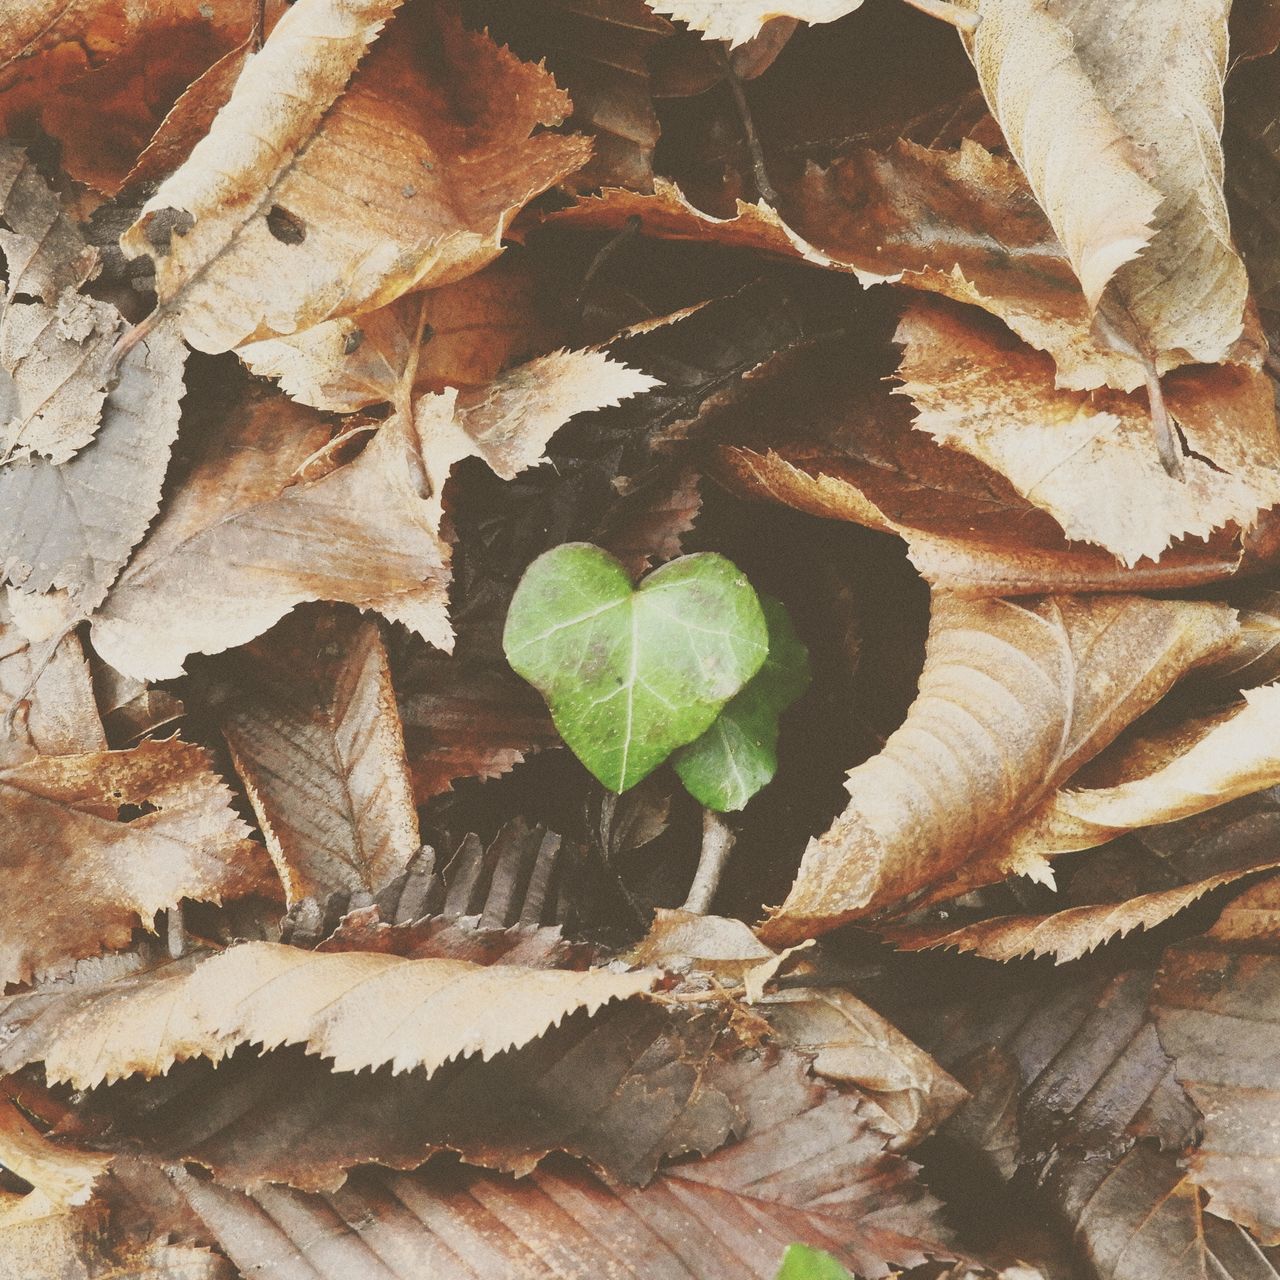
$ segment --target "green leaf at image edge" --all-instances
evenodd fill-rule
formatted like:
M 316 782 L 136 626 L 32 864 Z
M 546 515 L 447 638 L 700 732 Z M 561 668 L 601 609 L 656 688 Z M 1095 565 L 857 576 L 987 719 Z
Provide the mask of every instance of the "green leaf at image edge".
M 637 784 L 676 749 L 704 734 L 725 704 L 758 672 L 768 652 L 768 630 L 757 594 L 737 567 L 719 554 L 702 553 L 681 557 L 652 572 L 636 589 L 620 563 L 592 544 L 570 542 L 546 552 L 529 566 L 513 597 L 504 632 L 504 648 L 511 667 L 543 693 L 562 738 L 584 765 L 607 787 L 619 793 Z
M 777 766 L 777 746 L 779 714 L 804 693 L 810 681 L 808 653 L 796 634 L 782 603 L 768 596 L 760 598 L 768 629 L 769 657 L 751 681 L 726 705 L 710 728 L 698 739 L 673 754 L 672 765 L 690 793 L 706 807 L 720 813 L 739 810 L 774 777 Z
M 775 1280 L 854 1280 L 853 1276 L 829 1253 L 800 1244 L 792 1244 L 785 1252 L 782 1263 Z

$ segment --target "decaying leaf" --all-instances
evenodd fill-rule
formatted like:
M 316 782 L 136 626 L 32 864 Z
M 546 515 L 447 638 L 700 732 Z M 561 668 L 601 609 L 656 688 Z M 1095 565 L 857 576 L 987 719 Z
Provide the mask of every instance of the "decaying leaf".
M 60 1146 L 46 1140 L 32 1125 L 12 1101 L 5 1099 L 0 1105 L 0 1159 L 6 1169 L 29 1184 L 52 1203 L 64 1208 L 85 1204 L 91 1196 L 94 1184 L 110 1163 L 110 1157 Z
M 971 454 L 1009 479 L 1018 493 L 1053 516 L 1069 539 L 1102 545 L 1129 567 L 1143 558 L 1157 559 L 1173 539 L 1189 535 L 1202 539 L 1229 522 L 1245 528 L 1280 498 L 1277 476 L 1280 441 L 1271 386 L 1263 373 L 1239 367 L 1190 371 L 1169 381 L 1166 401 L 1194 456 L 1183 459 L 1183 478 L 1167 475 L 1153 447 L 1149 408 L 1144 401 L 1114 393 L 1067 392 L 1055 389 L 1052 361 L 1011 340 L 995 324 L 977 325 L 959 309 L 936 303 L 907 311 L 896 338 L 905 344 L 901 390 L 919 410 L 914 424 L 943 444 Z
M 237 684 L 218 710 L 219 724 L 284 884 L 288 903 L 341 891 L 376 890 L 400 874 L 419 849 L 420 840 L 400 724 L 386 656 L 376 623 L 331 611 L 299 610 L 253 646 L 234 666 Z
M 445 608 L 447 550 L 429 513 L 415 437 L 403 415 L 390 418 L 356 459 L 309 480 L 304 465 L 330 438 L 329 425 L 315 414 L 277 395 L 234 393 L 206 405 L 183 439 L 184 455 L 163 514 L 92 621 L 95 648 L 117 669 L 143 679 L 177 675 L 190 652 L 216 653 L 255 638 L 300 602 L 319 600 L 341 601 L 382 611 L 444 648 L 451 643 Z
M 1280 1217 L 1274 1192 L 1274 1169 L 1277 1156 L 1277 1105 L 1273 1068 L 1280 1007 L 1277 1003 L 1276 913 L 1280 903 L 1280 882 L 1273 876 L 1248 889 L 1232 901 L 1209 933 L 1166 950 L 1151 1003 L 1163 1046 L 1173 1059 L 1175 1072 L 1204 1116 L 1204 1135 L 1186 1161 L 1191 1181 L 1208 1192 L 1210 1210 L 1245 1226 L 1267 1246 L 1280 1242 Z
M 467 32 L 443 11 L 416 9 L 399 16 L 365 59 L 366 48 L 398 7 L 398 0 L 372 0 L 340 5 L 331 0 L 302 0 L 285 14 L 238 80 L 229 101 L 182 167 L 162 184 L 122 242 L 129 254 L 156 254 L 159 307 L 177 313 L 184 337 L 200 350 L 218 351 L 383 306 L 408 291 L 464 276 L 497 257 L 506 223 L 525 202 L 586 160 L 589 143 L 535 128 L 560 123 L 570 104 L 543 69 L 522 63 L 479 33 Z M 376 168 L 351 162 L 372 148 L 378 159 Z
M 913 1180 L 911 1164 L 883 1150 L 883 1138 L 868 1126 L 856 1102 L 801 1079 L 794 1059 L 764 1073 L 744 1059 L 742 1109 L 750 1124 L 739 1142 L 702 1161 L 669 1167 L 647 1189 L 613 1188 L 574 1164 L 547 1165 L 520 1181 L 446 1165 L 414 1175 L 357 1174 L 334 1196 L 318 1197 L 267 1186 L 249 1196 L 177 1173 L 176 1184 L 234 1262 L 244 1265 L 270 1247 L 281 1280 L 302 1280 L 317 1221 L 365 1222 L 365 1230 L 338 1235 L 343 1265 L 363 1270 L 378 1261 L 388 1279 L 409 1280 L 425 1257 L 443 1280 L 479 1280 L 481 1276 L 529 1271 L 561 1280 L 598 1278 L 603 1257 L 626 1280 L 772 1280 L 784 1247 L 798 1239 L 820 1244 L 864 1276 L 887 1276 L 886 1260 L 909 1264 L 948 1250 L 933 1201 Z M 699 1226 L 710 1216 L 720 1225 L 713 1236 Z M 551 1235 L 556 1243 L 552 1253 L 542 1244 Z
M 146 742 L 129 751 L 38 757 L 0 773 L 5 822 L 1 839 L 11 889 L 23 909 L 9 914 L 0 936 L 0 982 L 19 981 L 105 948 L 125 946 L 138 923 L 151 928 L 157 911 L 176 906 L 182 898 L 213 902 L 266 887 L 261 848 L 247 839 L 248 829 L 232 808 L 230 790 L 211 770 L 205 752 L 176 740 Z
M 827 833 L 810 843 L 789 898 L 763 927 L 767 942 L 789 942 L 888 906 L 948 877 L 1161 697 L 1178 677 L 1225 646 L 1234 629 L 1234 614 L 1222 606 L 1118 596 L 972 602 L 935 594 L 928 646 L 917 698 L 905 722 L 878 756 L 851 772 L 847 786 L 853 800 Z
M 508 965 L 494 971 L 468 962 L 438 959 L 406 960 L 396 956 L 353 952 L 317 953 L 266 942 L 247 942 L 201 961 L 153 971 L 149 981 L 122 979 L 128 998 L 120 999 L 110 983 L 81 997 L 73 989 L 69 1007 L 55 1007 L 62 994 L 48 989 L 10 998 L 0 1009 L 0 1021 L 23 1032 L 8 1042 L 2 1056 L 11 1067 L 42 1060 L 48 1079 L 86 1087 L 132 1074 L 161 1075 L 178 1061 L 199 1055 L 217 1060 L 245 1041 L 269 1049 L 295 1043 L 333 1061 L 335 1071 L 352 1071 L 389 1064 L 397 1072 L 419 1067 L 429 1073 L 454 1058 L 478 1053 L 485 1057 L 525 1044 L 579 1008 L 590 1011 L 651 989 L 656 974 L 520 969 Z
M 1231 244 L 1222 187 L 1222 87 L 1226 69 L 1228 4 L 1209 0 L 1187 7 L 1172 0 L 1158 12 L 1146 3 L 1105 4 L 1082 0 L 1039 6 L 1028 0 L 980 0 L 978 26 L 965 37 L 989 105 L 1068 254 L 1091 307 L 1099 307 L 1118 347 L 1161 372 L 1191 361 L 1218 362 L 1240 337 L 1247 286 L 1243 266 Z

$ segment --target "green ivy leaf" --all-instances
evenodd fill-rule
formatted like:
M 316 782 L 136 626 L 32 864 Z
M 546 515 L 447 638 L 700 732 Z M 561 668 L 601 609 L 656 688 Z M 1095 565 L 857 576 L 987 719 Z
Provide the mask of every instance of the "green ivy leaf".
M 709 552 L 685 556 L 664 565 L 634 588 L 625 570 L 612 556 L 591 544 L 572 543 L 553 548 L 531 563 L 514 595 L 504 630 L 504 650 L 513 668 L 543 693 L 563 740 L 606 787 L 621 793 L 639 782 L 679 747 L 704 734 L 726 702 L 760 669 L 768 650 L 768 630 L 756 593 L 738 569 L 724 557 Z
M 854 1280 L 850 1273 L 829 1253 L 800 1244 L 793 1244 L 787 1248 L 775 1280 Z
M 760 597 L 768 629 L 769 656 L 754 678 L 726 705 L 710 728 L 698 739 L 674 753 L 672 765 L 691 794 L 706 807 L 719 812 L 738 811 L 773 778 L 777 767 L 778 716 L 805 691 L 810 681 L 809 654 L 795 632 L 782 603 L 770 597 Z

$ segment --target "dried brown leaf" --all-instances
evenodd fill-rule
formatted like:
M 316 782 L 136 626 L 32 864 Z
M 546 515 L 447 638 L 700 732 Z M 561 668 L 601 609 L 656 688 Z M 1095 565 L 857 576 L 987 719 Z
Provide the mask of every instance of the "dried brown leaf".
M 767 942 L 789 942 L 904 902 L 927 886 L 947 882 L 964 864 L 1157 701 L 1182 674 L 1221 648 L 1234 630 L 1234 615 L 1224 606 L 1117 596 L 974 602 L 935 593 L 925 665 L 915 702 L 905 722 L 876 757 L 852 771 L 846 784 L 853 800 L 827 833 L 810 843 L 788 899 L 762 927 Z
M 384 646 L 375 622 L 314 608 L 297 611 L 236 659 L 234 666 L 235 687 L 225 688 L 217 710 L 218 723 L 246 789 L 290 904 L 304 897 L 324 897 L 333 892 L 377 889 L 403 872 L 421 844 L 398 713 Z
M 459 278 L 497 258 L 505 225 L 524 203 L 586 160 L 590 143 L 536 128 L 558 124 L 568 114 L 569 102 L 542 68 L 520 62 L 480 33 L 467 32 L 442 10 L 402 14 L 365 60 L 365 49 L 398 7 L 398 0 L 338 4 L 333 0 L 301 0 L 283 17 L 237 82 L 230 99 L 183 166 L 161 185 L 121 243 L 130 254 L 156 253 L 159 306 L 178 313 L 184 337 L 200 350 L 221 351 L 254 340 L 292 333 L 329 319 L 375 309 L 414 289 Z M 187 216 L 188 230 L 159 246 L 152 237 L 172 211 Z M 378 163 L 353 165 L 351 157 L 373 150 Z
M 163 1075 L 175 1062 L 202 1055 L 217 1060 L 241 1043 L 261 1044 L 266 1050 L 294 1043 L 333 1061 L 334 1071 L 352 1071 L 389 1064 L 394 1073 L 420 1067 L 428 1074 L 454 1058 L 477 1053 L 486 1057 L 529 1042 L 579 1008 L 590 1011 L 651 989 L 656 976 L 653 971 L 625 974 L 600 969 L 581 972 L 484 966 L 445 959 L 406 960 L 395 956 L 352 952 L 318 953 L 267 942 L 247 942 L 195 963 L 155 970 L 146 981 L 126 976 L 123 997 L 108 984 L 78 999 L 73 1014 L 55 1008 L 60 993 L 44 991 L 11 998 L 0 1007 L 0 1020 L 24 1032 L 7 1043 L 2 1056 L 13 1067 L 42 1060 L 48 1079 L 87 1087 L 133 1074 Z
M 1280 448 L 1272 390 L 1266 375 L 1240 367 L 1193 371 L 1170 380 L 1166 400 L 1194 455 L 1183 459 L 1183 478 L 1167 475 L 1156 452 L 1149 410 L 1145 400 L 1104 392 L 1090 394 L 1057 390 L 1051 360 L 1012 340 L 995 326 L 970 323 L 975 314 L 937 304 L 913 307 L 904 316 L 896 338 L 905 344 L 901 391 L 917 405 L 916 426 L 943 444 L 969 453 L 1009 478 L 1018 493 L 1053 516 L 1069 539 L 1102 545 L 1129 567 L 1144 558 L 1156 559 L 1174 538 L 1204 538 L 1228 523 L 1248 528 L 1261 510 L 1280 500 L 1277 466 Z
M 11 890 L 24 909 L 9 916 L 0 941 L 0 982 L 21 980 L 107 948 L 125 946 L 138 923 L 151 928 L 157 911 L 176 906 L 182 898 L 211 902 L 249 893 L 266 885 L 262 849 L 246 839 L 249 830 L 231 807 L 231 792 L 210 769 L 207 755 L 197 747 L 171 740 L 145 743 L 128 751 L 40 757 L 0 772 L 0 792 L 6 817 L 2 837 Z
M 415 1280 L 424 1261 L 444 1280 L 526 1273 L 573 1280 L 599 1277 L 602 1263 L 626 1280 L 772 1280 L 785 1246 L 798 1239 L 826 1248 L 865 1277 L 887 1276 L 887 1260 L 908 1264 L 948 1249 L 935 1215 L 938 1205 L 912 1180 L 913 1165 L 887 1152 L 855 1101 L 801 1080 L 793 1060 L 766 1072 L 744 1059 L 740 1106 L 747 1123 L 742 1140 L 703 1160 L 668 1168 L 646 1189 L 616 1189 L 569 1163 L 544 1166 L 522 1181 L 448 1166 L 413 1175 L 357 1174 L 336 1195 L 320 1197 L 266 1187 L 249 1196 L 175 1172 L 176 1183 L 233 1261 L 242 1266 L 269 1255 L 281 1280 L 303 1280 L 317 1262 L 404 1280 Z
M 1249 888 L 1231 902 L 1208 933 L 1166 950 L 1151 1003 L 1163 1046 L 1173 1058 L 1176 1075 L 1204 1115 L 1204 1135 L 1186 1161 L 1190 1180 L 1209 1193 L 1209 1209 L 1246 1227 L 1266 1245 L 1280 1244 L 1280 1215 L 1277 1211 L 1274 1169 L 1279 1154 L 1274 1066 L 1280 1013 L 1280 959 L 1277 955 L 1280 881 L 1273 876 Z
M 208 399 L 182 439 L 186 449 L 164 512 L 92 621 L 95 648 L 116 669 L 142 679 L 178 675 L 188 653 L 217 653 L 261 635 L 298 603 L 319 600 L 339 601 L 382 611 L 442 647 L 452 643 L 446 608 L 448 550 L 437 531 L 426 500 L 415 434 L 403 415 L 389 419 L 357 458 L 312 480 L 299 471 L 329 439 L 328 425 L 312 412 L 281 397 L 256 392 Z

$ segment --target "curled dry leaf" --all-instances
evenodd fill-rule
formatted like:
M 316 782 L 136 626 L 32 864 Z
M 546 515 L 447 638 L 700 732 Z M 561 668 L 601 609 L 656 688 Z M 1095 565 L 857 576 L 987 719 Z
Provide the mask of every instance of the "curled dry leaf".
M 1237 367 L 1189 371 L 1169 380 L 1166 402 L 1194 455 L 1183 459 L 1183 479 L 1167 475 L 1152 445 L 1152 426 L 1146 402 L 1118 394 L 1058 391 L 1051 360 L 1013 341 L 994 324 L 973 323 L 977 313 L 935 304 L 913 307 L 904 314 L 896 339 L 904 344 L 901 391 L 917 405 L 916 426 L 946 446 L 965 451 L 1007 477 L 1021 495 L 1053 516 L 1069 539 L 1102 545 L 1129 567 L 1143 558 L 1157 559 L 1173 539 L 1189 535 L 1203 539 L 1224 525 L 1251 526 L 1260 510 L 1280 501 L 1280 435 L 1270 381 L 1263 372 Z
M 95 648 L 117 670 L 146 679 L 178 675 L 188 653 L 218 653 L 263 633 L 299 602 L 336 600 L 384 612 L 444 648 L 452 642 L 446 614 L 447 553 L 423 496 L 421 464 L 411 423 L 399 414 L 383 424 L 367 447 L 353 460 L 311 480 L 303 468 L 330 439 L 326 421 L 280 396 L 234 390 L 204 403 L 200 417 L 193 418 L 165 511 L 92 621 Z
M 186 351 L 172 324 L 160 324 L 121 359 L 91 443 L 61 465 L 42 457 L 19 458 L 0 468 L 0 569 L 9 581 L 29 592 L 65 587 L 86 614 L 99 603 L 157 512 L 171 449 L 178 430 Z
M 343 413 L 394 400 L 411 359 L 420 324 L 425 323 L 414 379 L 414 392 L 441 391 L 448 385 L 470 391 L 493 381 L 505 367 L 555 344 L 544 334 L 531 274 L 511 259 L 502 259 L 463 280 L 433 289 L 425 296 L 411 294 L 373 312 L 323 322 L 295 335 L 244 344 L 236 353 L 255 374 L 275 378 L 291 397 L 317 408 Z
M 1063 904 L 1041 913 L 1000 914 L 966 922 L 956 919 L 952 906 L 946 908 L 950 919 L 890 927 L 883 933 L 906 951 L 945 946 L 1002 961 L 1028 955 L 1053 955 L 1058 963 L 1078 959 L 1107 941 L 1163 922 L 1216 888 L 1277 864 L 1280 814 L 1274 789 L 1242 798 L 1194 818 L 1133 833 L 1054 870 Z M 998 878 L 1000 871 L 993 869 L 988 879 Z
M 0 1020 L 25 1030 L 4 1048 L 4 1061 L 14 1067 L 42 1060 L 49 1079 L 87 1087 L 133 1074 L 163 1075 L 175 1062 L 202 1055 L 217 1060 L 241 1043 L 261 1044 L 266 1050 L 296 1043 L 332 1061 L 337 1072 L 390 1065 L 394 1073 L 420 1067 L 429 1074 L 451 1059 L 477 1053 L 486 1058 L 532 1040 L 576 1010 L 593 1011 L 610 1002 L 649 991 L 657 976 L 653 971 L 625 974 L 600 969 L 583 972 L 485 967 L 463 961 L 436 959 L 417 960 L 360 952 L 315 953 L 268 942 L 247 942 L 195 963 L 157 970 L 147 983 L 128 978 L 124 999 L 108 983 L 77 1002 L 74 1013 L 41 1017 L 42 992 L 13 997 L 0 1007 Z
M 534 129 L 563 121 L 570 105 L 547 72 L 517 59 L 440 11 L 402 14 L 363 62 L 366 48 L 398 7 L 398 0 L 302 0 L 288 11 L 237 81 L 230 99 L 181 168 L 163 183 L 121 242 L 129 254 L 156 253 L 159 307 L 178 313 L 184 337 L 200 350 L 218 351 L 383 306 L 408 291 L 467 275 L 498 256 L 505 225 L 524 203 L 586 160 L 589 142 Z M 351 165 L 351 154 L 376 154 L 376 167 Z
M 85 1204 L 92 1194 L 94 1185 L 112 1161 L 110 1157 L 53 1143 L 40 1134 L 13 1101 L 6 1099 L 0 1102 L 0 1157 L 5 1169 L 23 1180 L 54 1205 L 64 1208 Z
M 846 786 L 852 801 L 828 832 L 809 844 L 789 898 L 762 927 L 767 942 L 790 942 L 900 902 L 930 885 L 944 883 L 1006 828 L 1158 700 L 1181 675 L 1222 648 L 1234 630 L 1234 614 L 1224 606 L 1123 596 L 975 602 L 935 594 L 924 671 L 908 718 L 879 755 L 851 772 Z
M 107 947 L 124 947 L 138 923 L 150 928 L 158 911 L 176 906 L 182 898 L 211 902 L 268 888 L 260 847 L 246 839 L 249 830 L 232 808 L 230 790 L 210 769 L 207 755 L 201 749 L 171 740 L 146 742 L 129 751 L 38 757 L 0 773 L 0 792 L 7 818 L 0 839 L 12 889 L 23 900 L 23 912 L 11 914 L 0 934 L 0 982 L 21 981 Z
M 869 1126 L 857 1102 L 804 1080 L 794 1057 L 765 1072 L 745 1057 L 738 1064 L 741 1086 L 724 1079 L 718 1086 L 738 1098 L 746 1124 L 740 1141 L 703 1160 L 666 1167 L 648 1189 L 614 1188 L 574 1164 L 547 1165 L 519 1181 L 446 1165 L 410 1175 L 359 1172 L 334 1196 L 318 1197 L 267 1186 L 249 1196 L 175 1172 L 175 1183 L 232 1260 L 243 1267 L 269 1248 L 281 1280 L 304 1280 L 315 1256 L 316 1222 L 364 1223 L 363 1230 L 337 1234 L 340 1264 L 364 1272 L 378 1264 L 387 1280 L 415 1280 L 425 1258 L 442 1280 L 465 1280 L 528 1271 L 557 1280 L 593 1280 L 605 1258 L 615 1274 L 630 1280 L 772 1280 L 784 1247 L 798 1239 L 822 1246 L 868 1278 L 889 1275 L 888 1262 L 910 1265 L 948 1250 L 934 1200 L 915 1183 L 912 1164 L 884 1150 L 884 1138 Z M 710 1217 L 719 1225 L 714 1236 L 700 1225 Z
M 340 891 L 376 890 L 402 873 L 419 848 L 420 840 L 401 727 L 385 651 L 376 622 L 315 608 L 296 612 L 234 662 L 235 685 L 228 680 L 216 716 L 291 903 Z
M 835 21 L 860 7 L 862 0 L 645 0 L 653 9 L 685 23 L 710 39 L 728 41 L 731 47 L 744 44 L 758 36 L 767 21 L 780 18 L 789 18 L 811 23 L 825 23 Z
M 1266 1245 L 1280 1244 L 1280 1220 L 1274 1190 L 1274 1168 L 1280 1150 L 1277 1123 L 1280 1107 L 1273 1070 L 1280 1015 L 1277 913 L 1280 909 L 1280 880 L 1272 876 L 1235 897 L 1209 932 L 1165 951 L 1151 1003 L 1163 1046 L 1173 1059 L 1175 1072 L 1204 1116 L 1204 1134 L 1186 1161 L 1191 1181 L 1209 1193 L 1209 1209 L 1245 1226 Z
M 1132 0 L 1119 4 L 1069 0 L 1043 7 L 1028 0 L 979 0 L 979 26 L 965 38 L 990 108 L 1067 251 L 1091 307 L 1099 307 L 1119 349 L 1161 372 L 1192 361 L 1214 363 L 1226 357 L 1241 334 L 1247 283 L 1243 265 L 1232 247 L 1223 192 L 1221 135 L 1229 5 L 1219 0 L 1165 0 L 1157 7 Z
M 1280 784 L 1280 685 L 1270 685 L 1244 693 L 1244 702 L 1227 711 L 1179 725 L 1170 732 L 1126 740 L 1114 758 L 1097 761 L 1101 775 L 1082 788 L 1064 788 L 1046 800 L 999 841 L 1016 862 L 1094 847 L 1128 830 L 1178 820 Z
M 444 485 L 454 464 L 467 457 L 479 457 L 505 481 L 544 459 L 544 450 L 552 435 L 574 414 L 612 406 L 659 385 L 658 380 L 596 351 L 559 351 L 508 371 L 485 389 L 463 395 L 450 390 L 419 399 L 414 408 L 414 423 L 432 496 L 432 509 L 440 518 Z

